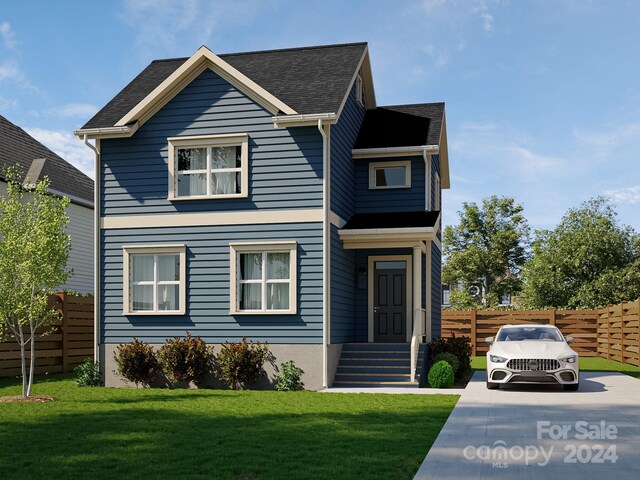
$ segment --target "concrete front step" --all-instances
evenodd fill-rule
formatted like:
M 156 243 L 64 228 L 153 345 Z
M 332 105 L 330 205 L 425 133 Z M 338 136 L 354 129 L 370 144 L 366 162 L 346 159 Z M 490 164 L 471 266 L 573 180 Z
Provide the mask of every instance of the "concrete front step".
M 383 351 L 369 350 L 367 351 L 363 350 L 361 351 L 342 351 L 341 358 L 370 358 L 393 359 L 406 359 L 410 357 L 410 352 Z
M 393 359 L 367 358 L 341 358 L 340 363 L 341 366 L 377 366 L 400 367 L 410 368 L 411 362 L 409 358 L 397 359 Z
M 385 366 L 383 365 L 367 366 L 341 365 L 337 368 L 337 374 L 355 374 L 359 375 L 364 374 L 410 374 L 410 365 L 406 366 Z
M 366 350 L 383 351 L 387 351 L 410 352 L 411 347 L 410 344 L 386 343 L 348 343 L 342 345 L 342 351 L 361 351 Z
M 335 377 L 335 382 L 342 381 L 367 382 L 377 382 L 381 381 L 388 382 L 408 382 L 411 378 L 409 373 L 402 374 L 392 373 L 361 374 L 351 373 L 347 374 L 343 373 L 337 373 Z
M 333 386 L 336 387 L 346 387 L 350 388 L 363 387 L 399 387 L 418 388 L 419 385 L 418 382 L 412 382 L 404 381 L 400 382 L 392 381 L 377 381 L 369 382 L 347 381 L 334 381 Z

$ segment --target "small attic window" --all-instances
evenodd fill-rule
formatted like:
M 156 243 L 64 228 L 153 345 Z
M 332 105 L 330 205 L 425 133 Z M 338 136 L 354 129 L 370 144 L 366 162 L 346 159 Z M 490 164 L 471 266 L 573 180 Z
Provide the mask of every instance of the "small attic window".
M 364 107 L 364 99 L 363 84 L 362 77 L 359 72 L 358 74 L 355 83 L 355 88 L 356 102 L 362 107 Z

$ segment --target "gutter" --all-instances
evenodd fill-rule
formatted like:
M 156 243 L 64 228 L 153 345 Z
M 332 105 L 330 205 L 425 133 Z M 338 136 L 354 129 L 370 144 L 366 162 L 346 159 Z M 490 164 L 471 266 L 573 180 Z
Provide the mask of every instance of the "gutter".
M 323 300 L 323 342 L 322 346 L 323 368 L 323 388 L 328 388 L 328 344 L 329 340 L 328 329 L 330 310 L 330 293 L 329 289 L 330 259 L 329 249 L 330 241 L 330 221 L 329 217 L 330 203 L 330 185 L 329 176 L 330 172 L 329 155 L 329 143 L 328 138 L 323 126 L 323 118 L 317 118 L 317 127 L 322 138 L 323 176 L 323 240 L 322 244 L 323 256 L 323 276 L 322 280 Z
M 392 156 L 415 155 L 423 155 L 424 153 L 432 155 L 439 153 L 439 145 L 423 145 L 421 146 L 413 146 L 391 147 L 374 148 L 354 149 L 352 151 L 352 156 L 354 159 L 363 158 L 388 157 Z
M 305 114 L 272 116 L 272 120 L 275 128 L 311 125 L 315 124 L 319 122 L 323 122 L 326 124 L 331 124 L 336 123 L 337 117 L 335 113 L 320 113 L 316 114 Z
M 129 125 L 123 126 L 106 127 L 82 129 L 74 130 L 73 133 L 80 138 L 84 139 L 86 145 L 88 145 L 91 149 L 95 150 L 93 146 L 86 142 L 88 138 L 104 138 L 127 137 L 131 136 L 139 129 L 139 122 L 134 123 Z
M 88 134 L 83 135 L 84 144 L 94 151 L 95 157 L 94 206 L 94 362 L 98 362 L 99 356 L 100 322 L 100 263 L 99 259 L 100 247 L 100 209 L 99 205 L 100 191 L 100 139 L 97 137 L 95 146 L 90 143 Z

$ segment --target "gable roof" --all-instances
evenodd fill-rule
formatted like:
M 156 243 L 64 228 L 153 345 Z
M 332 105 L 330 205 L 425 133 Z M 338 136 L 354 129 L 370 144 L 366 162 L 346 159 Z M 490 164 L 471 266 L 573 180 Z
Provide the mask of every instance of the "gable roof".
M 440 145 L 442 128 L 444 121 L 444 103 L 434 103 L 388 106 L 380 107 L 367 111 L 353 149 L 402 147 L 435 145 Z
M 94 184 L 93 180 L 32 137 L 21 128 L 0 115 L 0 179 L 4 180 L 3 170 L 5 166 L 19 164 L 25 174 L 29 173 L 29 182 L 34 182 L 48 176 L 51 183 L 49 188 L 53 191 L 70 196 L 72 200 L 76 198 L 85 202 L 94 203 Z
M 367 42 L 356 43 L 227 54 L 215 56 L 223 61 L 300 115 L 319 113 L 337 113 L 366 51 Z M 181 67 L 193 57 L 180 58 L 154 61 L 146 68 L 84 125 L 82 129 L 108 128 L 114 126 Z

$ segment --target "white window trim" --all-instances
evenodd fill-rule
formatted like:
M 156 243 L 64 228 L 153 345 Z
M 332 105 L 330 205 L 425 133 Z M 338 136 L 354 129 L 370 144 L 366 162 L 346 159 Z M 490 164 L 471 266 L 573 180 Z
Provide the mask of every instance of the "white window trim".
M 297 242 L 293 241 L 285 241 L 281 242 L 262 242 L 240 243 L 230 243 L 230 315 L 284 315 L 297 313 Z M 263 288 L 262 310 L 239 310 L 239 297 L 238 297 L 240 281 L 238 274 L 239 269 L 240 253 L 263 253 L 266 252 L 288 252 L 290 255 L 290 280 L 289 278 L 290 290 L 289 309 L 285 310 L 266 310 L 265 293 Z M 266 271 L 263 265 L 263 278 L 259 283 L 266 283 L 265 277 Z
M 186 311 L 186 246 L 183 244 L 173 244 L 169 245 L 123 245 L 123 315 L 131 316 L 158 315 L 184 315 Z M 155 290 L 154 293 L 154 310 L 136 311 L 131 310 L 130 305 L 130 254 L 145 254 L 149 255 L 176 254 L 180 255 L 179 309 L 173 311 L 161 310 L 157 310 L 157 302 L 155 302 Z
M 441 209 L 441 182 L 439 174 L 436 171 L 434 181 L 434 206 L 433 210 L 436 211 L 440 211 Z
M 362 107 L 364 107 L 364 90 L 362 77 L 360 73 L 358 73 L 356 77 L 355 86 L 355 99 L 358 104 Z
M 369 189 L 372 190 L 411 188 L 411 160 L 406 160 L 404 161 L 372 162 L 369 163 Z M 405 167 L 405 184 L 400 186 L 376 186 L 376 170 L 382 168 L 388 168 L 391 167 Z
M 168 192 L 168 199 L 174 201 L 212 199 L 248 198 L 248 134 L 225 134 L 223 135 L 211 135 L 176 137 L 172 137 L 168 138 L 168 169 L 169 173 Z M 241 146 L 241 165 L 240 169 L 241 177 L 240 193 L 229 194 L 207 195 L 179 196 L 177 190 L 177 148 L 220 147 L 223 146 Z M 210 189 L 210 177 L 212 170 L 209 166 L 211 161 L 207 152 L 207 188 Z M 223 169 L 229 171 L 234 169 Z

